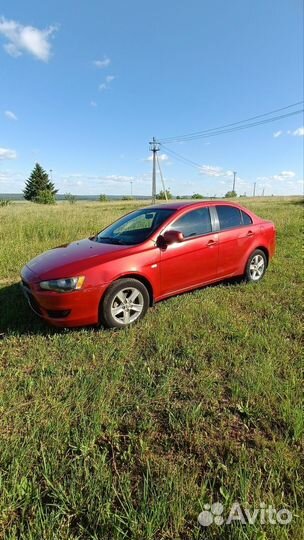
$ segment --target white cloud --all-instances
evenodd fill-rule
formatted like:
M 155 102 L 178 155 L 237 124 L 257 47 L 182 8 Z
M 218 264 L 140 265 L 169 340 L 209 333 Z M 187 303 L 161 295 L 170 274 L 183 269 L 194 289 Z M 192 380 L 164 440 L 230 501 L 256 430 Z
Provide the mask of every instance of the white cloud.
M 108 176 L 100 177 L 100 179 L 106 181 L 110 183 L 123 183 L 133 181 L 136 179 L 132 176 L 116 175 L 106 175 Z
M 6 148 L 0 147 L 0 160 L 9 159 L 16 159 L 17 155 L 15 150 Z
M 11 120 L 17 120 L 17 117 L 14 112 L 13 112 L 9 110 L 5 110 L 4 113 L 7 118 Z
M 22 184 L 24 184 L 24 180 L 25 176 L 22 173 L 9 170 L 4 170 L 0 171 L 0 184 L 2 184 L 1 189 L 1 190 L 6 189 L 8 189 L 7 193 L 8 192 L 12 192 L 15 190 L 20 192 L 22 188 Z
M 300 127 L 293 131 L 289 130 L 288 130 L 285 132 L 287 135 L 300 136 L 304 136 L 304 126 L 302 127 Z M 284 132 L 281 130 L 280 130 L 273 133 L 273 137 L 276 138 L 284 134 Z
M 113 75 L 107 75 L 104 82 L 99 85 L 99 90 L 106 90 L 110 85 L 113 80 L 117 78 Z
M 296 176 L 295 172 L 291 171 L 281 171 L 280 173 L 275 175 L 271 177 L 272 180 L 279 181 L 285 181 L 295 177 Z
M 258 177 L 257 180 L 260 181 L 266 181 L 285 182 L 289 180 L 290 180 L 296 176 L 296 173 L 293 171 L 281 171 L 281 172 L 272 176 L 266 176 Z
M 79 179 L 77 180 L 75 176 L 75 178 L 71 177 L 66 177 L 68 178 L 63 178 L 63 183 L 64 187 L 74 187 L 72 186 L 78 187 L 83 185 L 83 180 Z
M 304 136 L 304 127 L 300 127 L 298 128 L 294 131 L 293 132 L 292 134 L 295 136 Z
M 9 173 L 6 171 L 0 171 L 0 183 L 8 183 L 11 177 Z
M 283 177 L 287 178 L 291 178 L 296 176 L 296 173 L 292 171 L 283 171 L 280 173 Z
M 98 69 L 102 69 L 107 67 L 109 66 L 111 62 L 110 58 L 104 56 L 103 60 L 97 60 L 93 61 L 93 63 Z
M 127 184 L 134 181 L 134 184 L 143 184 L 151 182 L 151 174 L 143 173 L 142 175 L 134 176 L 116 174 L 108 175 L 93 175 L 82 173 L 70 173 L 66 174 L 60 175 L 60 179 L 65 187 L 69 185 L 71 187 L 83 185 L 87 188 L 89 184 L 91 189 L 101 189 L 102 186 L 109 187 L 109 188 L 118 186 L 122 184 Z M 86 193 L 89 191 L 87 189 Z
M 74 185 L 80 185 L 87 181 L 91 181 L 99 183 L 104 182 L 108 184 L 114 184 L 127 182 L 134 181 L 135 177 L 131 176 L 121 175 L 87 175 L 83 173 L 71 173 L 73 174 L 62 175 L 61 178 L 65 184 Z
M 13 20 L 8 20 L 1 16 L 0 21 L 0 32 L 8 41 L 4 44 L 4 48 L 8 54 L 14 57 L 21 56 L 23 52 L 27 52 L 40 60 L 47 62 L 49 60 L 51 53 L 51 46 L 50 39 L 56 30 L 57 28 L 53 26 L 49 26 L 48 28 L 41 30 L 31 26 L 25 26 Z
M 252 185 L 246 180 L 242 178 L 238 177 L 236 177 L 236 187 L 237 191 L 240 187 L 244 187 Z M 232 182 L 231 176 L 227 178 L 222 180 L 219 180 L 219 184 L 223 186 L 231 186 Z
M 112 75 L 107 75 L 104 82 L 99 85 L 99 90 L 103 90 L 107 89 L 112 81 L 115 80 L 116 77 Z
M 90 105 L 93 107 L 97 107 L 97 103 L 93 100 L 91 100 Z
M 233 176 L 233 172 L 229 170 L 224 170 L 223 168 L 216 166 L 206 165 L 202 165 L 200 169 L 201 174 L 212 177 L 218 177 L 229 176 L 229 177 Z

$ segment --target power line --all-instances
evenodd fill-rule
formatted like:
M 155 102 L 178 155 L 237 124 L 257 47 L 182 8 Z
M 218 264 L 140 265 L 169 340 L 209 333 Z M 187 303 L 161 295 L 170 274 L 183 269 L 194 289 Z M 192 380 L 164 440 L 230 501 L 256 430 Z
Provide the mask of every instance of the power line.
M 170 154 L 178 160 L 184 163 L 185 164 L 189 164 L 196 168 L 201 169 L 202 167 L 202 165 L 190 159 L 185 157 L 169 148 L 163 144 L 161 144 L 162 148 L 168 153 Z
M 269 118 L 265 118 L 256 122 L 252 122 L 252 120 L 257 120 L 266 116 L 294 107 L 303 103 L 303 101 L 300 101 L 293 104 L 259 115 L 252 117 L 236 122 L 201 131 L 195 132 L 190 133 L 178 136 L 159 139 L 159 142 L 164 142 L 168 144 L 175 142 L 191 140 L 200 138 L 204 138 L 231 132 L 252 127 L 266 123 L 268 123 L 294 115 L 303 112 L 303 109 L 299 109 L 285 114 L 276 116 Z M 247 124 L 244 122 L 251 122 Z M 246 125 L 239 125 L 244 124 Z
M 194 161 L 186 157 L 167 147 L 166 144 L 182 141 L 189 141 L 201 138 L 206 138 L 236 131 L 247 129 L 289 117 L 300 113 L 304 111 L 304 108 L 284 114 L 267 118 L 264 117 L 296 106 L 304 103 L 304 101 L 300 101 L 293 104 L 259 115 L 247 119 L 213 128 L 199 132 L 195 132 L 184 135 L 156 140 L 154 137 L 153 140 L 150 144 L 150 149 L 153 153 L 152 193 L 152 198 L 155 199 L 156 191 L 156 164 L 157 152 L 160 146 L 170 155 L 184 164 L 189 165 L 197 169 L 202 170 L 202 164 Z M 234 187 L 235 185 L 236 173 L 234 173 Z M 252 120 L 262 119 L 255 122 L 252 122 Z M 158 166 L 161 167 L 157 158 Z
M 280 115 L 280 116 L 268 119 L 264 119 L 263 121 L 236 127 L 229 130 L 221 131 L 217 132 L 207 135 L 200 137 L 208 137 L 218 135 L 223 133 L 227 133 L 235 131 L 242 129 L 245 129 L 266 123 L 267 123 L 283 118 L 288 117 L 303 111 L 303 109 L 301 110 L 292 112 L 285 115 Z M 201 169 L 202 165 L 184 156 L 169 148 L 162 142 L 158 144 L 160 144 L 165 151 L 178 160 L 185 164 L 187 164 L 199 169 Z
M 252 123 L 244 124 L 245 125 L 235 126 L 234 128 L 218 130 L 218 131 L 207 132 L 204 134 L 193 136 L 192 137 L 175 139 L 170 141 L 165 141 L 167 144 L 184 141 L 184 142 L 203 138 L 207 138 L 237 131 L 250 128 L 269 123 L 282 119 L 298 114 L 304 111 L 304 109 L 301 109 L 282 115 L 266 119 Z

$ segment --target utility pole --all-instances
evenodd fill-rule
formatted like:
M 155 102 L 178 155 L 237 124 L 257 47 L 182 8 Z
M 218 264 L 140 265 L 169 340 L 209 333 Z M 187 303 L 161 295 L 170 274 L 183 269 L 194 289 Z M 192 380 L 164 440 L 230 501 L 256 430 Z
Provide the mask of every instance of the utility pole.
M 233 191 L 235 192 L 236 177 L 237 172 L 235 170 L 233 173 L 234 178 L 233 179 Z
M 130 181 L 131 189 L 131 197 L 133 197 L 133 181 Z
M 262 196 L 264 196 L 265 191 L 265 187 L 264 187 L 262 192 Z
M 150 152 L 151 150 L 153 154 L 152 159 L 153 164 L 152 169 L 152 204 L 154 204 L 156 200 L 156 155 L 159 150 L 160 145 L 159 144 L 156 140 L 154 136 L 152 142 L 149 143 L 150 147 Z
M 254 182 L 253 193 L 253 197 L 255 197 L 256 189 L 256 182 Z
M 51 182 L 53 179 L 53 175 L 52 177 L 53 170 L 51 169 L 48 171 L 50 172 L 50 176 Z
M 168 201 L 167 191 L 166 188 L 163 175 L 162 172 L 160 164 L 157 153 L 156 155 L 156 159 L 160 175 L 163 189 L 166 201 Z

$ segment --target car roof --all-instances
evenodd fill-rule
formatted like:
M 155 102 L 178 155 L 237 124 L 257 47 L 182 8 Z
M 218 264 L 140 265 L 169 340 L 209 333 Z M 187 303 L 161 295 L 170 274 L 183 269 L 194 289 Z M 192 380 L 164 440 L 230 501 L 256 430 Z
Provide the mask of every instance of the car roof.
M 222 204 L 234 206 L 238 208 L 244 208 L 237 203 L 231 202 L 228 200 L 224 200 L 206 199 L 208 200 L 192 201 L 174 201 L 166 203 L 161 203 L 147 207 L 148 210 L 157 209 L 164 209 L 179 210 L 184 208 L 193 207 L 193 208 L 206 206 Z

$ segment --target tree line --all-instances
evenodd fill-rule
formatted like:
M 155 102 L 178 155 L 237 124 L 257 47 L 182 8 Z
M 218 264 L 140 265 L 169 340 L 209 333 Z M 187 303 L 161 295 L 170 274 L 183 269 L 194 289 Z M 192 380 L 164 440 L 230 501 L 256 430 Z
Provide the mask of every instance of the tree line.
M 23 191 L 23 195 L 26 200 L 42 204 L 55 204 L 56 201 L 55 196 L 58 191 L 46 172 L 39 163 L 36 163 L 34 168 L 25 184 L 25 187 Z M 162 190 L 155 196 L 157 200 L 173 199 L 173 196 L 169 188 L 166 191 Z M 65 200 L 72 204 L 76 202 L 76 196 L 66 192 L 65 196 Z M 195 193 L 189 198 L 194 199 L 201 199 L 206 198 L 201 193 Z M 225 196 L 227 198 L 236 197 L 237 193 L 234 191 L 228 191 Z M 101 194 L 99 197 L 100 202 L 106 202 L 108 199 L 105 194 Z M 131 199 L 134 197 L 125 196 L 124 199 Z M 177 198 L 181 198 L 178 195 Z

